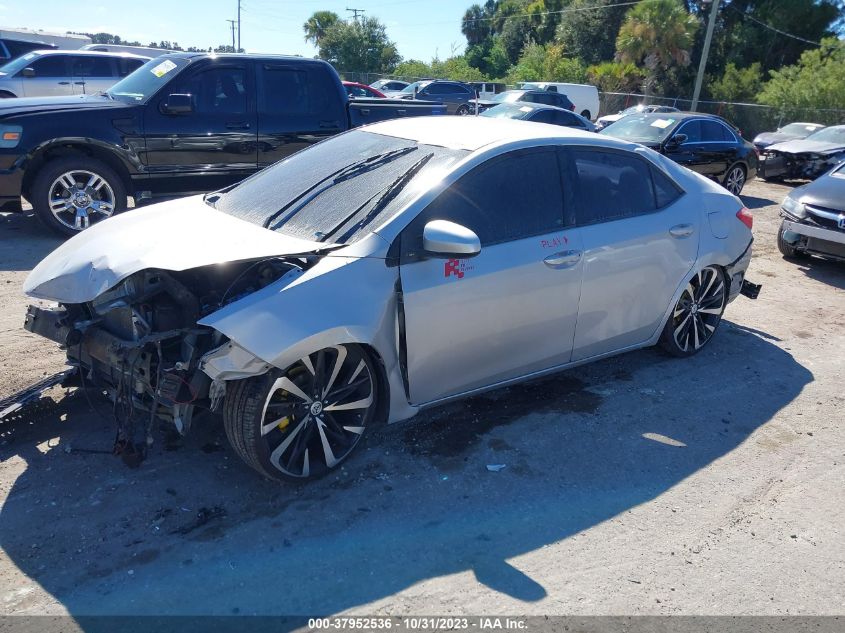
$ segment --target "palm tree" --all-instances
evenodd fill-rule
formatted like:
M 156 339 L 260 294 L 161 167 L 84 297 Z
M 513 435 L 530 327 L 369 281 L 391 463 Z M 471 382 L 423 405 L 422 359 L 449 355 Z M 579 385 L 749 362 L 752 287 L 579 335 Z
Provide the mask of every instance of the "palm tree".
M 311 42 L 318 47 L 329 28 L 336 24 L 340 19 L 338 15 L 331 11 L 317 11 L 303 24 L 303 28 L 306 42 Z
M 686 10 L 682 0 L 652 0 L 634 6 L 627 14 L 618 34 L 616 42 L 616 56 L 619 61 L 645 65 L 647 72 L 643 88 L 648 95 L 655 84 L 660 71 L 665 71 L 675 65 L 686 66 L 690 61 L 690 52 L 699 24 L 698 20 Z

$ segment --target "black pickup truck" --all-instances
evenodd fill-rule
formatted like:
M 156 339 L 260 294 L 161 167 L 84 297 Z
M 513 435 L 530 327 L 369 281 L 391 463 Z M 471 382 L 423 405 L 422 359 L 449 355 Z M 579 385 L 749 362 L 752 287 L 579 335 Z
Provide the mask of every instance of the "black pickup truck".
M 318 60 L 282 56 L 181 54 L 156 57 L 100 95 L 0 100 L 0 209 L 19 211 L 21 196 L 31 203 L 38 218 L 48 226 L 65 234 L 74 234 L 101 219 L 126 209 L 128 195 L 138 204 L 157 199 L 221 189 L 313 143 L 356 126 L 392 118 L 446 113 L 443 104 L 385 99 L 349 100 L 336 72 L 329 64 Z

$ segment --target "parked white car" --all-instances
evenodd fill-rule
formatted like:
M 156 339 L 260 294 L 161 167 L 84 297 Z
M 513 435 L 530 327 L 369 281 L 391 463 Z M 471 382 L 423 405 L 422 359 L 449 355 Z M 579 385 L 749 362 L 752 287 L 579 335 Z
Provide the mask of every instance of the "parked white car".
M 599 130 L 604 128 L 626 116 L 637 114 L 680 112 L 677 108 L 670 106 L 663 106 L 655 104 L 639 104 L 625 109 L 615 114 L 610 114 L 601 117 L 595 122 Z
M 598 116 L 599 110 L 599 97 L 597 88 L 591 85 L 554 82 L 523 82 L 520 87 L 523 89 L 538 89 L 565 94 L 575 106 L 575 112 L 588 119 L 593 120 Z
M 62 96 L 77 94 L 95 94 L 104 91 L 148 61 L 148 57 L 124 53 L 108 53 L 91 51 L 39 50 L 25 54 L 0 67 L 0 98 Z

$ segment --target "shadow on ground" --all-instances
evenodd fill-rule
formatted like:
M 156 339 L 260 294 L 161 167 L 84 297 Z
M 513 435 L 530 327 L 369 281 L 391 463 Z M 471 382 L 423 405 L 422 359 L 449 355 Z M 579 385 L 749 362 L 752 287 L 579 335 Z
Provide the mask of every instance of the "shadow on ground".
M 792 260 L 795 264 L 807 277 L 845 291 L 845 262 L 835 261 L 814 257 L 807 257 L 805 258 Z
M 42 412 L 40 420 L 19 419 L 3 432 L 2 457 L 10 466 L 25 461 L 0 513 L 2 548 L 21 571 L 51 594 L 70 614 L 330 614 L 391 596 L 428 579 L 471 570 L 483 591 L 497 592 L 510 601 L 534 602 L 555 591 L 550 579 L 527 576 L 508 560 L 567 538 L 655 498 L 733 450 L 798 395 L 814 376 L 766 338 L 726 322 L 705 352 L 686 360 L 670 359 L 653 350 L 645 350 L 432 411 L 405 424 L 377 430 L 341 473 L 306 486 L 281 486 L 261 480 L 233 458 L 215 418 L 208 417 L 183 444 L 159 438 L 150 457 L 136 470 L 127 469 L 114 457 L 82 450 L 108 448 L 114 431 L 107 412 L 94 417 L 81 397 Z M 11 608 L 18 613 L 29 608 L 25 597 Z M 505 464 L 500 472 L 488 472 L 487 464 Z
M 29 271 L 48 254 L 62 243 L 63 239 L 48 229 L 33 216 L 18 212 L 14 213 L 0 213 L 0 269 L 6 271 Z

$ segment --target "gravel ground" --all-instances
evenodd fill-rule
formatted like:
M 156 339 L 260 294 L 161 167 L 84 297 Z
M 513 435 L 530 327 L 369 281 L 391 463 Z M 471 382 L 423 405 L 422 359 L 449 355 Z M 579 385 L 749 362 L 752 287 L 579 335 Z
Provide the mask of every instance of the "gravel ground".
M 748 278 L 765 285 L 757 302 L 741 298 L 730 305 L 718 335 L 704 352 L 689 360 L 671 359 L 654 350 L 640 351 L 440 409 L 374 433 L 341 473 L 306 486 L 281 486 L 262 481 L 236 459 L 227 446 L 218 419 L 209 416 L 196 422 L 195 433 L 183 442 L 159 430 L 149 458 L 135 470 L 108 454 L 114 431 L 107 406 L 53 390 L 40 406 L 0 425 L 0 522 L 0 592 L 3 614 L 335 614 L 845 614 L 843 355 L 845 348 L 845 265 L 820 261 L 783 261 L 775 247 L 779 203 L 790 188 L 756 181 L 748 184 L 744 200 L 754 214 L 756 243 Z M 61 368 L 63 357 L 54 346 L 20 329 L 27 302 L 19 290 L 28 270 L 56 244 L 30 217 L 0 214 L 0 398 Z M 487 464 L 506 464 L 501 472 L 488 472 Z

